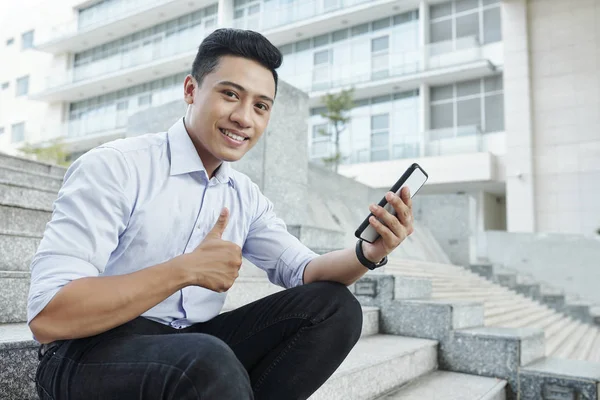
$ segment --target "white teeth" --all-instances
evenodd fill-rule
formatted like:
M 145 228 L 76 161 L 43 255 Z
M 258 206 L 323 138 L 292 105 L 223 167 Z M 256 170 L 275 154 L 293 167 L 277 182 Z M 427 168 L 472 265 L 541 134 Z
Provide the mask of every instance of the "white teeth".
M 233 139 L 238 141 L 242 141 L 246 139 L 242 136 L 236 135 L 226 130 L 222 130 L 223 133 L 227 136 Z

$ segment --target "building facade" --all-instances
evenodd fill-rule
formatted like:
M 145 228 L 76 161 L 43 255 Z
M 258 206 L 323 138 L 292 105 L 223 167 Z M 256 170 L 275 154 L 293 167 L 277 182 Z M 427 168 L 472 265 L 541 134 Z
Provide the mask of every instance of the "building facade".
M 467 194 L 473 221 L 472 232 L 492 229 L 529 232 L 544 231 L 592 234 L 600 227 L 600 185 L 600 181 L 599 64 L 600 39 L 595 27 L 600 21 L 600 1 L 591 0 L 574 10 L 559 0 L 206 0 L 67 0 L 63 6 L 48 6 L 44 17 L 31 26 L 12 27 L 13 33 L 5 33 L 3 54 L 30 58 L 32 73 L 13 68 L 0 71 L 0 150 L 12 152 L 25 142 L 43 143 L 60 136 L 75 156 L 105 141 L 125 136 L 128 117 L 145 109 L 182 98 L 182 80 L 189 71 L 200 41 L 218 26 L 254 29 L 266 35 L 284 54 L 280 78 L 309 93 L 311 110 L 308 123 L 309 157 L 316 162 L 336 151 L 331 128 L 321 114 L 324 110 L 323 95 L 354 87 L 354 107 L 350 113 L 351 119 L 339 140 L 343 159 L 339 172 L 375 188 L 388 188 L 411 162 L 418 162 L 431 174 L 423 194 Z M 576 45 L 578 64 L 570 63 Z M 578 97 L 579 88 L 588 94 Z M 568 190 L 557 189 L 556 181 Z M 540 33 L 548 28 L 552 35 Z

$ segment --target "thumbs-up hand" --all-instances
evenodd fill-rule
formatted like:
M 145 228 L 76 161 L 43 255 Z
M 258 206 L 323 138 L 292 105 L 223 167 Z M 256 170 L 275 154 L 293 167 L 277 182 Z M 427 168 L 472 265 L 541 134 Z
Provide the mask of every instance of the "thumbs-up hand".
M 242 264 L 242 250 L 237 244 L 228 241 L 222 240 L 222 235 L 227 226 L 229 215 L 229 211 L 224 207 L 215 225 L 206 236 L 202 243 L 192 252 L 182 256 L 184 264 L 194 278 L 195 285 L 200 286 L 218 292 L 223 292 L 229 290 L 239 275 L 239 270 Z

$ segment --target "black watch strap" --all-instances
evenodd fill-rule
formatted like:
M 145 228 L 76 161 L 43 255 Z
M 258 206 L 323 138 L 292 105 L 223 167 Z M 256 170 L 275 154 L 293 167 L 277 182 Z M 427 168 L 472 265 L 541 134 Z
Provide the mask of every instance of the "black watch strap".
M 364 254 L 362 248 L 362 244 L 363 240 L 359 239 L 357 242 L 356 247 L 356 254 L 358 259 L 362 265 L 371 270 L 373 270 L 386 264 L 387 264 L 388 260 L 387 256 L 382 259 L 379 263 L 374 263 L 367 259 Z

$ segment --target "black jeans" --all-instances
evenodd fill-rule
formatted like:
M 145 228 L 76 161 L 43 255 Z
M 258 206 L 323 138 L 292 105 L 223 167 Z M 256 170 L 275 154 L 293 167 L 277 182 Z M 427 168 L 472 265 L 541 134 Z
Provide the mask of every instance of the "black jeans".
M 221 314 L 209 321 L 180 330 L 139 317 L 121 326 L 95 336 L 61 342 L 42 355 L 36 376 L 37 389 L 41 399 L 70 400 L 114 399 L 139 400 L 168 399 L 178 400 L 189 399 L 236 399 L 306 399 L 320 387 L 338 367 L 359 339 L 362 326 L 362 311 L 359 303 L 344 285 L 331 282 L 316 282 L 279 292 L 232 311 Z

